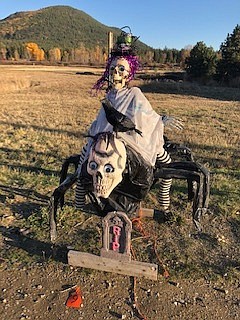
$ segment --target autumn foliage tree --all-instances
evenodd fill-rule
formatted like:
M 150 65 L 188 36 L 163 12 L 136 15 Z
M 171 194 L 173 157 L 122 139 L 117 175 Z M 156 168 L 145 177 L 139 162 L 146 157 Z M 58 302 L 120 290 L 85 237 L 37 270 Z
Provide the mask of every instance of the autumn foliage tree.
M 50 49 L 48 53 L 48 60 L 51 62 L 60 62 L 61 60 L 61 50 L 58 48 L 52 48 L 54 49 Z
M 26 45 L 26 49 L 29 55 L 30 60 L 37 61 L 41 61 L 45 60 L 45 53 L 43 49 L 39 48 L 37 44 L 32 42 L 33 43 L 27 43 Z
M 0 60 L 6 60 L 7 58 L 6 53 L 7 55 L 7 50 L 5 45 L 0 42 Z

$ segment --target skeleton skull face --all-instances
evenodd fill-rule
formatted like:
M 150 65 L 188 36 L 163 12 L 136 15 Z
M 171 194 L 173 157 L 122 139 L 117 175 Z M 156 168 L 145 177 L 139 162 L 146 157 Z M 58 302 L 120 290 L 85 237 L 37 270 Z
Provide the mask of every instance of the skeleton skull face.
M 126 86 L 127 83 L 129 78 L 130 66 L 127 60 L 123 58 L 116 58 L 111 62 L 109 72 L 110 77 L 109 78 L 111 85 L 114 89 L 118 90 Z
M 122 175 L 125 168 L 126 162 L 126 151 L 124 143 L 114 137 L 112 140 L 100 139 L 94 144 L 90 151 L 87 167 L 87 171 L 93 178 L 93 186 L 95 195 L 98 197 L 108 198 L 110 194 L 113 190 L 122 180 Z

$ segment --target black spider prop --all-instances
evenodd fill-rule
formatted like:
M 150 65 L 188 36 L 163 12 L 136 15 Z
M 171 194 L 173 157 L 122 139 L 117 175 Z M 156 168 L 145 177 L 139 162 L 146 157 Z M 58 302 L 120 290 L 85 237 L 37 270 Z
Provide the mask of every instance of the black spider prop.
M 192 202 L 192 215 L 193 221 L 197 229 L 201 232 L 201 226 L 200 222 L 201 218 L 208 210 L 210 187 L 210 172 L 203 166 L 194 160 L 190 149 L 170 141 L 165 137 L 165 143 L 164 147 L 167 152 L 171 154 L 173 158 L 180 158 L 182 161 L 176 161 L 169 164 L 157 163 L 152 173 L 146 169 L 141 171 L 143 184 L 147 181 L 150 186 L 151 187 L 157 179 L 161 178 L 170 179 L 183 179 L 187 181 L 188 191 L 188 200 Z M 74 155 L 65 160 L 62 166 L 60 184 L 54 191 L 50 203 L 50 231 L 51 241 L 55 243 L 57 236 L 56 224 L 58 207 L 62 208 L 64 205 L 64 195 L 77 181 L 79 172 L 77 171 L 80 155 Z M 139 206 L 141 195 L 137 200 L 131 197 L 130 191 L 124 198 L 122 194 L 118 197 L 110 197 L 102 202 L 100 203 L 99 199 L 95 197 L 94 193 L 90 189 L 87 190 L 87 194 L 94 208 L 97 209 L 98 214 L 103 216 L 111 211 L 123 211 L 130 214 Z M 68 175 L 68 169 L 70 165 L 75 165 L 75 172 Z M 131 166 L 132 155 L 128 153 L 128 161 Z M 130 205 L 125 203 L 122 199 L 130 199 Z M 150 189 L 150 188 L 144 189 L 143 198 Z M 93 210 L 87 211 L 91 213 L 97 213 Z M 141 159 L 141 157 L 138 153 L 137 160 Z M 128 190 L 123 190 L 127 193 L 128 193 Z M 130 169 L 134 168 L 134 164 Z M 131 204 L 131 199 L 133 200 Z

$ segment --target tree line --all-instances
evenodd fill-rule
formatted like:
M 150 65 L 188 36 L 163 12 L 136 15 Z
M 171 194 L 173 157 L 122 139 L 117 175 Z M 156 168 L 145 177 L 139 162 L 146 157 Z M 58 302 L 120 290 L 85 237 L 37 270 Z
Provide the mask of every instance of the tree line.
M 234 87 L 240 87 L 240 26 L 238 24 L 230 35 L 228 33 L 226 40 L 221 44 L 219 52 L 215 52 L 212 47 L 207 47 L 204 42 L 198 42 L 192 49 L 189 57 L 187 57 L 185 62 L 186 66 L 186 71 L 190 79 L 200 81 L 206 84 L 210 80 L 215 80 L 221 83 L 227 84 Z
M 8 42 L 0 42 L 0 61 L 6 61 L 4 60 L 13 61 L 47 61 L 53 63 L 57 63 L 61 62 L 66 63 L 74 63 L 94 65 L 102 65 L 106 62 L 108 51 L 106 47 L 102 47 L 98 45 L 93 48 L 85 47 L 82 42 L 77 48 L 66 49 L 62 49 L 58 47 L 54 47 L 48 50 L 41 48 L 36 42 L 22 43 L 15 41 L 10 41 Z M 147 50 L 139 49 L 139 55 L 142 63 L 147 65 L 162 64 L 180 64 L 183 68 L 186 57 L 190 55 L 190 49 L 182 49 L 182 50 L 163 48 L 165 49 L 151 49 Z
M 231 85 L 235 85 L 240 86 L 240 27 L 238 24 L 230 35 L 228 34 L 226 40 L 220 45 L 220 50 L 216 52 L 212 47 L 207 47 L 203 41 L 199 42 L 192 48 L 188 48 L 180 50 L 164 48 L 165 49 L 154 49 L 140 50 L 139 55 L 143 65 L 154 66 L 158 66 L 162 64 L 176 64 L 185 69 L 189 79 L 201 81 L 205 83 L 212 79 Z M 33 42 L 25 43 L 21 43 L 18 41 L 11 41 L 7 42 L 0 42 L 0 61 L 8 60 L 13 61 L 46 61 L 52 63 L 75 63 L 87 65 L 104 65 L 108 55 L 107 48 L 98 45 L 94 48 L 87 48 L 82 42 L 77 48 L 63 49 L 56 47 L 46 50 L 40 48 L 38 44 Z
M 97 46 L 93 49 L 86 48 L 83 43 L 77 48 L 66 49 L 64 50 L 58 47 L 54 47 L 48 50 L 45 50 L 36 43 L 35 42 L 21 43 L 17 41 L 12 41 L 8 43 L 0 42 L 0 61 L 27 61 L 46 62 L 57 63 L 61 62 L 66 63 L 72 63 L 100 65 L 105 63 L 107 56 L 107 51 L 99 46 Z

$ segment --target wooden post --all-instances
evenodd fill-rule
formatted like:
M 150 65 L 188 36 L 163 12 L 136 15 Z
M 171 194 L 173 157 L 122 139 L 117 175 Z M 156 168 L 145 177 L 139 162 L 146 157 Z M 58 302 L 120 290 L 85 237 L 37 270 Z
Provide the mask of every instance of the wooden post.
M 114 33 L 110 32 L 108 34 L 108 57 L 110 57 L 111 51 L 113 48 L 113 34 Z

